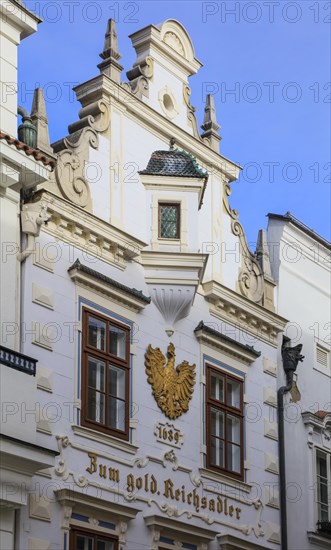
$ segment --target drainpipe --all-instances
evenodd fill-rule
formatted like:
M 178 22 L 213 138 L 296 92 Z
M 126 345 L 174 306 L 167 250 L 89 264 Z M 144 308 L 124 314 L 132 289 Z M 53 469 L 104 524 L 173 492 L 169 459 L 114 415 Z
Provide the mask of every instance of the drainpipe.
M 292 389 L 294 373 L 295 372 L 299 361 L 303 361 L 304 357 L 301 355 L 302 343 L 292 348 L 290 346 L 290 339 L 284 336 L 283 338 L 282 351 L 282 356 L 283 366 L 286 377 L 286 385 L 279 388 L 277 393 L 278 411 L 278 429 L 279 451 L 279 466 L 280 488 L 280 504 L 281 526 L 281 550 L 288 550 L 287 531 L 287 516 L 286 493 L 286 479 L 285 456 L 285 444 L 284 421 L 284 395 Z

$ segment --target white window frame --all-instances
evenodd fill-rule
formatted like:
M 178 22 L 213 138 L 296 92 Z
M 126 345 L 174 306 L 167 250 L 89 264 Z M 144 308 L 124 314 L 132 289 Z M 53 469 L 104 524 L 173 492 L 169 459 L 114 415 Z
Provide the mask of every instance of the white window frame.
M 315 524 L 317 530 L 317 522 L 321 520 L 319 516 L 318 504 L 318 488 L 317 467 L 317 455 L 320 454 L 326 455 L 327 459 L 327 479 L 328 501 L 328 520 L 326 520 L 331 522 L 331 453 L 324 449 L 318 446 L 315 446 L 314 451 L 314 493 L 315 515 L 316 520 Z

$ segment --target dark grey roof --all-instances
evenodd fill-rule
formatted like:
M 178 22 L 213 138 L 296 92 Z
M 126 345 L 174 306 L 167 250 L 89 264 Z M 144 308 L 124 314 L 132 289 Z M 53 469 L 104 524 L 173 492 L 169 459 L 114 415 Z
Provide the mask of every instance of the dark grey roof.
M 131 288 L 90 268 L 80 263 L 78 258 L 73 265 L 68 269 L 68 273 L 72 270 L 76 269 L 85 273 L 89 275 L 123 291 L 141 300 L 146 303 L 151 303 L 151 297 L 145 296 L 142 292 L 134 288 Z
M 146 168 L 138 173 L 140 174 L 165 176 L 186 177 L 191 177 L 208 179 L 208 173 L 200 168 L 195 158 L 187 152 L 176 149 L 171 149 L 167 151 L 155 151 L 153 152 Z
M 201 330 L 219 338 L 219 339 L 229 343 L 234 344 L 239 348 L 247 352 L 247 351 L 251 353 L 256 357 L 260 357 L 261 353 L 260 351 L 255 350 L 255 348 L 246 344 L 243 344 L 218 331 L 207 325 L 201 320 L 197 327 L 194 330 L 195 333 Z
M 326 239 L 320 235 L 310 228 L 289 212 L 288 211 L 285 215 L 281 215 L 272 213 L 268 213 L 267 216 L 270 219 L 274 219 L 289 222 L 295 226 L 324 246 L 331 251 L 331 242 Z

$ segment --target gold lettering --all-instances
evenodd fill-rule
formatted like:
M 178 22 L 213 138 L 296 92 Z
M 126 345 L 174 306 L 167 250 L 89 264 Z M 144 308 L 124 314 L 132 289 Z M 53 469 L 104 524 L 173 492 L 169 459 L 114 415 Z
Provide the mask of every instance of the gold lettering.
M 157 492 L 157 481 L 155 477 L 153 476 L 155 475 L 151 475 L 151 478 L 150 489 L 153 495 L 154 494 Z
M 99 468 L 99 477 L 106 478 L 107 476 L 107 469 L 105 465 L 101 465 L 100 463 Z
M 164 485 L 165 483 L 165 487 L 164 496 L 167 498 L 171 497 L 170 498 L 174 499 L 173 486 L 174 485 L 171 479 L 167 479 L 169 480 L 165 480 Z
M 225 497 L 224 502 L 224 513 L 227 517 L 228 514 L 227 501 L 227 500 Z
M 218 498 L 217 505 L 217 511 L 218 513 L 222 513 L 223 511 L 223 505 L 222 500 L 219 496 Z
M 127 489 L 129 493 L 132 493 L 134 490 L 134 478 L 133 474 L 128 474 L 127 479 Z
M 109 467 L 108 472 L 109 470 L 109 478 L 110 480 L 118 483 L 120 480 L 120 474 L 118 469 L 113 468 Z
M 200 505 L 200 498 L 198 494 L 197 496 L 196 489 L 194 489 L 193 492 L 193 503 L 195 507 L 197 513 L 198 511 L 199 513 Z
M 183 484 L 182 487 L 181 494 L 182 498 L 182 502 L 185 503 L 185 487 Z
M 136 483 L 136 487 L 138 490 L 142 488 L 143 482 L 142 478 L 140 476 L 138 479 L 137 477 Z
M 180 489 L 176 489 L 175 492 L 175 500 L 178 501 L 180 500 L 180 493 L 181 493 Z
M 240 520 L 238 519 L 240 519 L 240 514 L 242 510 L 241 509 L 237 507 L 235 510 L 236 510 L 236 519 Z
M 232 504 L 229 508 L 229 513 L 230 517 L 233 517 L 234 510 L 234 506 Z
M 207 508 L 207 499 L 206 497 L 202 497 L 201 502 L 201 508 L 203 509 Z
M 193 493 L 189 493 L 187 496 L 187 500 L 188 504 L 191 504 L 192 494 Z
M 215 503 L 214 499 L 211 499 L 209 502 L 209 510 L 214 512 L 215 510 Z
M 88 453 L 88 455 L 90 459 L 90 466 L 87 468 L 86 469 L 87 472 L 91 474 L 95 473 L 97 469 L 97 458 L 96 454 L 92 453 Z

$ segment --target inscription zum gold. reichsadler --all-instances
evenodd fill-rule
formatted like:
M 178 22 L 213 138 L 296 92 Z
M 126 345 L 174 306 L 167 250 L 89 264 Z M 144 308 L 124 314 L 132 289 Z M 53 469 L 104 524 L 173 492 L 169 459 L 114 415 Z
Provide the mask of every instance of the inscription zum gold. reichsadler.
M 133 474 L 127 474 L 126 479 L 126 490 L 130 493 L 141 491 L 148 494 L 165 497 L 167 499 L 189 505 L 194 507 L 197 513 L 201 510 L 207 510 L 228 516 L 240 520 L 241 508 L 228 503 L 228 499 L 224 497 L 219 496 L 211 498 L 201 495 L 195 487 L 193 490 L 188 490 L 184 484 L 177 487 L 171 478 L 166 479 L 161 481 L 152 474 L 147 473 L 138 477 Z M 96 474 L 101 478 L 108 479 L 113 482 L 120 483 L 121 479 L 120 470 L 116 468 L 107 466 L 98 462 L 97 454 L 92 453 L 88 453 L 90 463 L 86 470 L 91 475 Z

